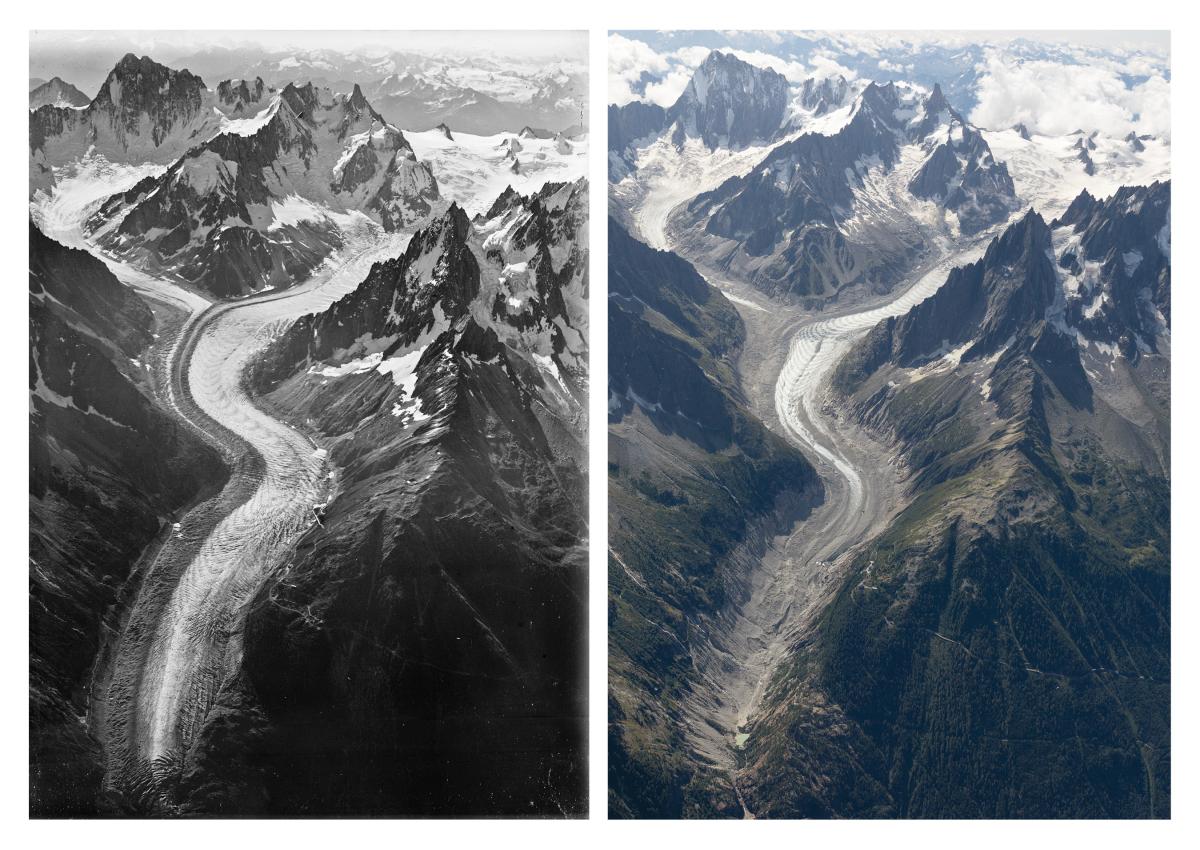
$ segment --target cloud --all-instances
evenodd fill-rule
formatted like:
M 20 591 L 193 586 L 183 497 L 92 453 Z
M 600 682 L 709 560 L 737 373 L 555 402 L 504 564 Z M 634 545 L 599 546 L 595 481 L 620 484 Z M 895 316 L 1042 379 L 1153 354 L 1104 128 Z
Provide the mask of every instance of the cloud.
M 699 46 L 691 46 L 677 49 L 669 55 L 673 59 L 692 69 L 698 67 L 709 54 L 711 52 L 710 48 Z
M 841 76 L 849 81 L 857 78 L 857 72 L 841 64 L 829 55 L 815 55 L 810 58 L 811 70 L 807 76 L 822 78 Z
M 613 33 L 608 36 L 609 62 L 609 103 L 623 105 L 634 100 L 642 100 L 665 106 L 671 106 L 686 88 L 695 70 L 712 51 L 703 46 L 685 46 L 666 53 L 660 53 L 641 41 Z M 764 52 L 725 47 L 720 51 L 733 55 L 755 66 L 776 70 L 792 83 L 799 82 L 815 74 L 803 64 Z M 852 79 L 855 74 L 830 58 L 820 57 L 822 77 L 839 72 Z
M 880 59 L 877 64 L 880 70 L 886 73 L 891 73 L 895 74 L 907 72 L 911 72 L 914 66 L 911 64 L 905 65 L 892 62 L 886 59 Z
M 645 87 L 644 100 L 665 107 L 673 105 L 686 88 L 692 77 L 693 73 L 692 69 L 681 66 L 667 74 L 667 76 L 658 81 L 648 83 Z
M 640 81 L 644 71 L 656 76 L 666 74 L 670 69 L 670 64 L 666 58 L 655 51 L 643 42 L 613 33 L 608 36 L 608 95 L 609 103 L 621 105 L 641 98 L 632 88 Z
M 746 62 L 761 68 L 769 68 L 783 75 L 788 81 L 793 83 L 800 82 L 812 75 L 802 63 L 786 59 L 760 51 L 750 51 L 728 47 L 721 49 L 721 52 L 734 55 Z
M 1135 86 L 1127 86 L 1116 68 L 1099 65 L 1077 65 L 1044 60 L 1018 62 L 992 50 L 985 59 L 978 87 L 978 103 L 971 115 L 972 122 L 980 126 L 998 129 L 1022 122 L 1032 130 L 1051 135 L 1061 135 L 1080 129 L 1118 136 L 1132 131 L 1168 136 L 1170 132 L 1169 83 L 1158 74 Z

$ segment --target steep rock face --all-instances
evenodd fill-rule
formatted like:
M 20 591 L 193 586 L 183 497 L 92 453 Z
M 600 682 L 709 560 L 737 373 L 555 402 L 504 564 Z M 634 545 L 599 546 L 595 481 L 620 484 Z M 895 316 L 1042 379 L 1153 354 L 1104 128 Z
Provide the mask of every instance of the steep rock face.
M 247 113 L 256 111 L 255 106 L 262 103 L 265 96 L 269 94 L 271 90 L 266 86 L 261 77 L 257 77 L 252 83 L 244 79 L 235 81 L 226 79 L 217 85 L 217 99 L 223 111 L 235 116 L 241 116 Z
M 741 148 L 757 141 L 768 141 L 778 133 L 788 106 L 789 94 L 787 79 L 774 70 L 755 67 L 733 55 L 712 51 L 696 70 L 686 89 L 668 112 L 668 120 L 676 125 L 675 138 L 679 141 L 688 136 L 699 137 L 709 149 L 721 147 Z
M 939 291 L 902 316 L 887 320 L 871 332 L 867 344 L 843 363 L 843 371 L 853 363 L 870 370 L 887 361 L 909 367 L 965 345 L 959 362 L 990 355 L 1009 343 L 1022 330 L 1042 320 L 1057 298 L 1058 286 L 1054 265 L 1049 256 L 1051 231 L 1042 218 L 1032 211 L 991 243 L 983 258 L 975 263 L 953 269 Z
M 982 135 L 949 106 L 939 86 L 935 87 L 926 106 L 926 120 L 917 131 L 927 149 L 932 146 L 932 152 L 908 186 L 915 197 L 937 201 L 943 207 L 955 212 L 962 233 L 972 234 L 1006 219 L 1014 207 L 1016 196 L 1014 185 L 1005 164 L 996 161 Z
M 1088 338 L 1117 345 L 1129 357 L 1139 350 L 1157 350 L 1156 340 L 1170 325 L 1170 181 L 1155 183 L 1147 187 L 1123 187 L 1102 202 L 1083 192 L 1054 225 L 1056 232 L 1055 252 L 1064 282 L 1063 320 L 1068 326 L 1081 329 Z
M 997 239 L 980 262 L 952 272 L 944 287 L 905 316 L 878 325 L 840 366 L 834 381 L 841 409 L 897 448 L 909 469 L 911 500 L 884 534 L 858 553 L 811 640 L 800 649 L 750 730 L 739 778 L 748 805 L 759 815 L 955 817 L 1167 817 L 1170 812 L 1170 364 L 1168 331 L 1160 326 L 1152 348 L 1128 356 L 1062 321 L 1062 300 L 1072 284 L 1060 271 L 1065 238 L 1091 233 L 1102 256 L 1134 232 L 1155 241 L 1169 209 L 1165 186 L 1123 189 L 1105 203 L 1084 195 L 1072 205 L 1072 224 L 1049 227 L 1032 211 Z M 1108 264 L 1103 285 L 1120 282 L 1121 265 Z
M 778 135 L 784 122 L 791 94 L 786 78 L 774 70 L 756 67 L 732 55 L 713 50 L 696 70 L 687 87 L 673 105 L 666 109 L 655 104 L 635 101 L 622 106 L 610 105 L 608 109 L 608 149 L 620 157 L 637 141 L 657 137 L 668 129 L 675 144 L 681 145 L 689 138 L 699 138 L 707 148 L 742 148 L 754 143 L 765 143 Z M 825 95 L 832 104 L 838 87 L 833 85 L 825 92 L 809 91 L 814 107 Z
M 839 75 L 821 78 L 811 78 L 804 80 L 800 88 L 800 104 L 814 115 L 819 116 L 842 107 L 847 103 L 852 91 L 850 84 L 844 77 Z
M 50 80 L 32 89 L 29 95 L 29 109 L 34 110 L 47 105 L 61 108 L 72 107 L 76 108 L 85 107 L 89 104 L 91 99 L 69 83 L 56 76 Z
M 218 489 L 225 473 L 218 455 L 154 404 L 142 361 L 155 324 L 149 308 L 89 253 L 63 247 L 30 225 L 30 466 L 31 815 L 40 816 L 96 815 L 102 774 L 99 746 L 79 720 L 88 710 L 90 674 L 106 635 L 113 627 L 118 599 L 138 557 L 172 515 L 203 491 Z
M 746 332 L 733 306 L 678 256 L 649 248 L 609 221 L 609 644 L 609 812 L 611 817 L 679 817 L 706 807 L 705 783 L 711 780 L 688 750 L 685 704 L 691 697 L 695 659 L 712 636 L 704 631 L 737 603 L 744 590 L 736 553 L 757 535 L 774 533 L 790 523 L 787 505 L 814 497 L 820 486 L 812 467 L 781 438 L 770 432 L 750 413 L 733 369 Z
M 895 85 L 871 83 L 860 94 L 850 121 L 833 136 L 811 133 L 775 147 L 753 170 L 693 199 L 674 216 L 687 246 L 712 255 L 714 264 L 733 265 L 772 295 L 827 298 L 849 285 L 887 288 L 923 244 L 927 224 L 912 217 L 913 197 L 928 197 L 955 214 L 959 229 L 968 233 L 1003 220 L 1016 205 L 1013 186 L 1004 164 L 995 162 L 982 136 L 951 109 L 937 86 L 930 95 Z M 885 182 L 906 154 L 922 162 L 905 190 L 884 199 L 882 210 L 876 197 L 862 210 L 860 200 L 867 182 Z
M 586 289 L 586 185 L 546 186 L 532 198 L 509 192 L 496 213 L 471 222 L 456 204 L 416 234 L 401 257 L 375 265 L 361 286 L 323 313 L 303 318 L 275 342 L 250 377 L 264 402 L 320 434 L 338 469 L 337 492 L 288 565 L 256 600 L 247 620 L 244 675 L 223 694 L 180 792 L 190 811 L 270 814 L 579 815 L 587 810 L 583 744 L 586 696 L 582 674 L 586 596 L 584 436 L 586 328 L 575 301 Z M 510 312 L 492 312 L 499 292 Z
M 88 224 L 109 248 L 151 267 L 164 269 L 219 295 L 237 295 L 266 286 L 284 287 L 310 273 L 342 241 L 340 217 L 353 210 L 373 216 L 389 231 L 407 226 L 429 213 L 438 196 L 436 181 L 426 165 L 418 161 L 403 134 L 373 110 L 358 87 L 347 97 L 308 85 L 286 87 L 256 129 L 224 132 L 188 152 L 160 176 L 148 178 L 105 203 Z
M 635 101 L 621 106 L 608 105 L 608 150 L 620 154 L 636 141 L 657 136 L 667 125 L 667 110 L 656 104 Z
M 85 109 L 45 105 L 30 112 L 30 144 L 31 192 L 54 184 L 50 169 L 80 158 L 90 151 L 116 163 L 168 163 L 218 131 L 221 117 L 212 108 L 211 98 L 201 79 L 185 70 L 175 71 L 146 58 L 127 54 L 111 71 L 96 96 Z

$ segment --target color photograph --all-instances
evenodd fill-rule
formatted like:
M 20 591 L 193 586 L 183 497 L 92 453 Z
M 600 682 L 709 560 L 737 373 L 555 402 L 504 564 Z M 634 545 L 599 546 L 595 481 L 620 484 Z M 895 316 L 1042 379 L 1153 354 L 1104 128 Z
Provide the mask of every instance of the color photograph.
M 608 34 L 608 170 L 609 816 L 615 818 L 1171 818 L 1171 74 L 1168 32 L 618 32 Z

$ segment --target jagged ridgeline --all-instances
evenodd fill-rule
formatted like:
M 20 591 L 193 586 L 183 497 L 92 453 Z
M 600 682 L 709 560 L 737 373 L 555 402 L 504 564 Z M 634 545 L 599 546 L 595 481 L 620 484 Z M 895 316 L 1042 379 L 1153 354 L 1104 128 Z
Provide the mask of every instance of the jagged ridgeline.
M 316 266 L 345 244 L 347 234 L 376 222 L 389 231 L 416 224 L 439 199 L 438 184 L 428 166 L 418 161 L 404 134 L 370 106 L 357 84 L 348 96 L 312 85 L 287 84 L 279 93 L 268 90 L 261 80 L 224 81 L 211 93 L 199 77 L 128 55 L 114 68 L 96 98 L 83 109 L 45 105 L 31 113 L 31 191 L 49 191 L 54 183 L 53 167 L 100 155 L 112 163 L 161 164 L 133 187 L 103 203 L 86 224 L 87 234 L 114 254 L 153 273 L 168 275 L 223 297 L 243 295 L 266 287 L 283 288 L 309 276 Z
M 754 283 L 772 295 L 812 298 L 827 297 L 855 284 L 883 291 L 891 287 L 926 244 L 928 224 L 921 218 L 920 200 L 952 214 L 958 231 L 967 236 L 1005 220 L 1017 206 L 1013 183 L 1005 164 L 995 160 L 983 136 L 949 105 L 938 86 L 927 96 L 895 84 L 869 83 L 861 93 L 850 121 L 834 135 L 808 134 L 776 146 L 754 170 L 692 200 L 676 215 L 683 241 L 713 254 L 715 244 Z M 855 201 L 866 183 L 874 179 L 873 170 L 879 170 L 885 183 L 893 181 L 896 209 L 863 210 Z
M 928 91 L 900 83 L 852 85 L 842 77 L 813 78 L 794 88 L 779 74 L 714 50 L 697 69 L 680 99 L 668 109 L 638 101 L 609 110 L 610 178 L 617 181 L 636 173 L 639 149 L 663 137 L 682 152 L 695 140 L 707 151 L 762 149 L 762 158 L 712 189 L 697 194 L 671 211 L 666 224 L 680 250 L 708 266 L 727 269 L 773 296 L 817 306 L 844 293 L 881 293 L 890 290 L 930 247 L 930 233 L 947 227 L 967 237 L 1005 221 L 1019 206 L 1007 165 L 996 159 L 983 135 L 948 102 L 939 85 Z M 848 111 L 844 123 L 833 131 L 805 131 L 807 124 L 838 110 Z

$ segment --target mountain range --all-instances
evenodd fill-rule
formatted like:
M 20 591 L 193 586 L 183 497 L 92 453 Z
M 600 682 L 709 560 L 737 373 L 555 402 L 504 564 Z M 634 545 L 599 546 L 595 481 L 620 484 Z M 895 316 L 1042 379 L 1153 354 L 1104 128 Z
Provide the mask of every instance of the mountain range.
M 567 58 L 539 61 L 526 58 L 466 56 L 388 50 L 278 49 L 215 46 L 193 51 L 171 50 L 164 58 L 171 67 L 187 68 L 204 79 L 253 81 L 260 77 L 269 88 L 281 89 L 290 83 L 308 83 L 337 92 L 349 92 L 358 84 L 377 107 L 398 125 L 413 131 L 429 130 L 442 121 L 472 134 L 491 135 L 500 132 L 518 132 L 525 124 L 557 131 L 578 124 L 587 99 L 586 64 Z M 104 73 L 95 74 L 102 50 L 96 56 L 68 54 L 56 57 L 52 68 L 87 88 L 101 83 Z M 31 80 L 30 89 L 43 83 Z
M 447 128 L 420 133 L 421 161 L 405 133 L 376 110 L 356 84 L 346 94 L 258 75 L 231 77 L 211 90 L 193 73 L 127 55 L 86 107 L 45 105 L 30 111 L 31 811 L 35 816 L 204 815 L 579 816 L 587 811 L 584 662 L 587 586 L 588 184 L 578 176 L 587 141 L 531 127 L 494 139 Z M 196 384 L 229 377 L 199 372 L 197 354 L 231 316 L 251 326 L 260 315 L 278 316 L 246 372 L 232 375 L 251 414 L 318 450 L 323 505 L 300 504 L 303 535 L 262 572 L 222 639 L 237 643 L 232 657 L 207 647 L 214 668 L 229 658 L 178 747 L 147 757 L 144 707 L 159 591 L 174 601 L 179 576 L 273 471 L 272 445 L 253 444 L 205 406 Z M 318 306 L 305 316 L 274 310 L 296 295 Z M 444 198 L 434 169 L 449 175 Z
M 337 497 L 322 509 L 321 522 L 298 543 L 293 562 L 259 593 L 247 615 L 245 669 L 202 729 L 178 790 L 181 807 L 211 813 L 451 815 L 474 811 L 482 798 L 495 813 L 578 812 L 585 806 L 584 691 L 577 686 L 585 638 L 578 626 L 586 605 L 585 486 L 587 275 L 586 181 L 549 185 L 530 197 L 508 192 L 473 222 L 456 204 L 415 234 L 402 256 L 376 264 L 357 288 L 323 312 L 303 317 L 269 347 L 247 376 L 264 406 L 322 435 L 342 476 Z
M 996 161 L 983 137 L 948 105 L 938 86 L 927 95 L 893 84 L 870 84 L 859 95 L 848 123 L 832 135 L 808 133 L 774 147 L 757 168 L 693 199 L 678 215 L 681 243 L 695 243 L 724 267 L 734 268 L 769 294 L 823 299 L 853 285 L 888 290 L 909 259 L 925 247 L 924 209 L 914 201 L 929 201 L 932 215 L 946 214 L 966 236 L 1005 220 L 1017 205 L 1013 183 L 1004 163 Z M 883 197 L 877 209 L 865 209 L 856 203 L 857 196 L 880 183 Z
M 167 268 L 191 283 L 222 296 L 238 295 L 267 286 L 286 286 L 308 273 L 342 242 L 337 214 L 355 212 L 367 214 L 391 231 L 411 224 L 427 214 L 438 197 L 437 183 L 429 167 L 418 161 L 403 133 L 372 108 L 357 86 L 349 97 L 308 86 L 287 85 L 250 129 L 225 131 L 191 149 L 160 175 L 146 178 L 124 194 L 111 199 L 94 214 L 89 228 L 104 246 L 149 268 Z
M 1162 818 L 1170 813 L 1170 179 L 1117 183 L 1122 175 L 1155 174 L 1170 142 L 1080 132 L 1056 139 L 1019 129 L 985 132 L 971 125 L 936 83 L 848 81 L 832 76 L 788 85 L 726 53 L 712 52 L 672 108 L 639 102 L 610 107 L 609 658 L 609 813 L 614 817 Z M 656 252 L 638 237 L 671 246 Z

